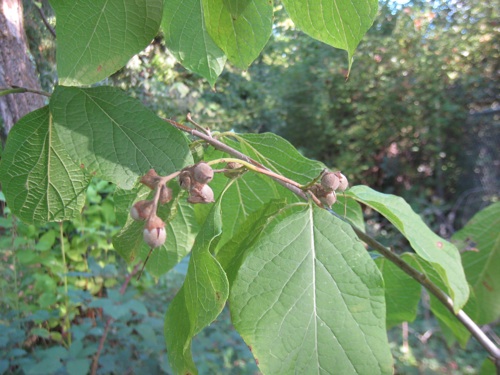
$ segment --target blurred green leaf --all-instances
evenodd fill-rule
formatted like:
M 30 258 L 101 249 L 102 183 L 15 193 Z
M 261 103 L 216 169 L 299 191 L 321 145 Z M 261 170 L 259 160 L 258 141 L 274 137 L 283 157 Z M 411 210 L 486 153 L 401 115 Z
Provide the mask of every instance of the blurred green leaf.
M 88 184 L 88 180 L 81 169 L 73 162 L 65 148 L 64 143 L 60 141 L 56 133 L 52 118 L 47 106 L 30 113 L 24 117 L 14 126 L 10 132 L 0 166 L 0 179 L 2 183 L 2 188 L 12 212 L 25 222 L 42 224 L 52 221 L 60 221 L 74 218 L 79 215 L 85 201 L 85 190 Z
M 139 177 L 143 175 L 152 167 L 162 176 L 176 171 L 189 164 L 193 164 L 186 137 L 178 130 L 164 122 L 137 100 L 128 96 L 121 90 L 111 87 L 98 87 L 85 89 L 73 87 L 57 86 L 51 98 L 50 107 L 58 134 L 72 158 L 86 171 L 107 181 L 112 182 L 125 189 L 131 189 Z
M 478 315 L 477 324 L 487 324 L 500 319 L 500 205 L 500 201 L 489 206 L 476 214 L 464 228 L 454 234 L 452 238 L 462 252 L 462 261 L 467 279 L 473 288 L 477 301 Z
M 259 238 L 251 244 L 231 288 L 230 303 L 231 315 L 235 327 L 250 347 L 263 373 L 317 373 L 325 369 L 334 369 L 339 373 L 392 374 L 392 362 L 385 329 L 385 308 L 382 276 L 349 225 L 321 209 L 298 203 L 283 210 L 269 221 Z
M 98 0 L 90 2 L 71 2 L 59 0 L 50 0 L 51 4 L 54 8 L 57 18 L 57 69 L 60 83 L 64 85 L 82 85 L 95 83 L 109 76 L 121 68 L 134 55 L 146 47 L 157 34 L 162 16 L 163 0 L 140 0 L 129 2 L 124 2 L 120 0 Z
M 224 53 L 215 43 L 207 32 L 203 15 L 201 0 L 173 0 L 165 3 L 162 27 L 165 38 L 165 43 L 169 50 L 184 67 L 204 77 L 213 87 L 217 78 L 223 70 L 226 59 Z
M 56 239 L 56 232 L 53 230 L 49 230 L 49 231 L 43 234 L 38 241 L 35 247 L 36 250 L 42 251 L 46 251 L 50 249 L 54 244 Z
M 392 195 L 379 193 L 366 186 L 359 185 L 351 188 L 346 194 L 371 207 L 383 215 L 406 237 L 417 254 L 434 268 L 444 283 L 445 289 L 453 300 L 455 312 L 461 309 L 467 301 L 469 294 L 469 288 L 466 280 L 458 251 L 455 246 L 438 236 L 429 229 L 403 198 Z
M 272 29 L 273 13 L 273 3 L 267 0 L 201 0 L 202 7 L 204 15 L 204 20 L 206 29 L 214 41 L 224 52 L 232 64 L 242 69 L 247 69 L 250 64 L 258 57 L 270 37 Z

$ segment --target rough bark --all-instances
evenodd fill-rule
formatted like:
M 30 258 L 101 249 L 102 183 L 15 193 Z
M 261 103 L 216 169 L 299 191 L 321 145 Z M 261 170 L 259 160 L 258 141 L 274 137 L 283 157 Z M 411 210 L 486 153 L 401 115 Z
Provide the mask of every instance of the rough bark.
M 23 20 L 22 0 L 0 0 L 0 88 L 18 86 L 37 90 L 41 90 L 40 85 L 33 62 L 32 62 L 27 44 Z M 5 138 L 12 127 L 19 119 L 28 113 L 45 105 L 45 98 L 37 94 L 25 93 L 20 94 L 11 94 L 0 97 L 0 114 L 3 118 L 4 128 L 2 138 Z

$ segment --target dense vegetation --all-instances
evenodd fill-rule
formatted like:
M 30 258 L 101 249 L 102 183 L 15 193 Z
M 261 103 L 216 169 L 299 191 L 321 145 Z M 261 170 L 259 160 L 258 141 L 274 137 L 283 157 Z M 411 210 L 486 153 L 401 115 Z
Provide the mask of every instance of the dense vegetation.
M 403 196 L 432 229 L 448 239 L 482 208 L 498 200 L 499 128 L 497 102 L 499 60 L 497 12 L 493 2 L 413 2 L 403 6 L 388 2 L 380 3 L 378 16 L 358 48 L 348 79 L 348 55 L 309 37 L 294 27 L 282 5 L 276 4 L 270 42 L 247 70 L 227 65 L 217 81 L 209 82 L 179 65 L 166 46 L 169 36 L 160 34 L 145 50 L 134 56 L 126 65 L 97 86 L 118 85 L 161 117 L 183 119 L 189 111 L 198 123 L 224 133 L 219 138 L 235 148 L 240 147 L 227 131 L 255 133 L 273 132 L 289 140 L 303 155 L 345 173 L 352 185 L 367 185 L 379 191 Z M 128 176 L 115 185 L 102 176 L 88 181 L 88 188 L 77 200 L 85 201 L 81 215 L 59 223 L 21 222 L 12 214 L 3 194 L 3 219 L 0 322 L 2 330 L 0 372 L 37 373 L 172 372 L 166 357 L 162 320 L 167 306 L 178 292 L 187 272 L 187 258 L 166 275 L 154 256 L 139 282 L 135 278 L 142 263 L 126 265 L 112 246 L 132 239 L 120 229 L 133 225 L 127 217 L 131 202 L 150 193 L 137 187 L 130 191 L 134 182 Z M 396 326 L 389 334 L 397 371 L 407 373 L 419 370 L 452 373 L 478 373 L 487 353 L 469 339 L 470 334 L 426 295 L 417 307 L 421 287 L 403 278 L 385 258 L 375 260 L 388 287 L 403 284 L 403 294 L 412 295 L 409 309 L 401 309 L 397 300 L 390 301 L 390 293 L 402 293 L 397 289 L 387 290 L 387 326 Z M 216 321 L 193 340 L 193 356 L 200 373 L 255 373 L 259 370 L 249 350 L 229 324 L 229 312 L 225 309 Z M 26 4 L 26 27 L 43 88 L 51 93 L 56 85 L 55 44 L 31 2 Z M 470 225 L 452 238 L 466 261 L 476 247 L 494 257 L 500 250 L 494 244 L 499 206 L 497 202 L 478 215 Z M 347 196 L 365 204 L 366 230 L 383 243 L 400 251 L 415 249 L 410 233 L 380 218 L 375 202 L 379 197 L 357 188 Z M 205 223 L 219 218 L 205 206 L 192 211 L 182 204 L 178 206 L 190 228 L 176 224 L 188 234 L 168 263 L 171 268 L 188 252 L 197 232 L 210 233 Z M 481 324 L 487 324 L 492 336 L 498 335 L 498 309 L 484 309 L 478 293 L 464 309 Z M 189 144 L 194 158 L 216 159 L 222 156 L 196 139 Z M 404 260 L 428 275 L 440 288 L 447 289 L 419 257 L 406 254 Z M 268 140 L 246 134 L 245 142 L 267 153 Z M 309 172 L 297 169 L 297 176 L 309 173 L 311 179 L 323 166 L 310 160 Z M 77 88 L 58 87 L 52 98 L 64 101 L 64 95 Z M 360 222 L 357 205 L 348 205 L 348 219 Z M 222 197 L 225 181 L 215 179 L 213 189 Z M 271 220 L 273 214 L 258 206 L 252 210 Z M 478 282 L 473 270 L 465 270 L 471 286 Z M 252 229 L 259 224 L 251 214 L 244 227 Z M 280 155 L 265 154 L 280 170 Z M 400 323 L 416 319 L 409 332 L 406 324 L 400 337 Z M 44 12 L 54 23 L 54 13 L 45 3 Z M 231 238 L 226 229 L 221 236 L 220 245 Z M 485 242 L 470 243 L 480 231 Z M 290 157 L 301 163 L 301 157 L 290 149 Z M 105 94 L 127 101 L 113 90 Z M 275 209 L 285 210 L 282 202 L 274 201 Z M 345 207 L 338 203 L 334 209 L 342 215 Z M 492 371 L 491 362 L 485 361 L 484 372 Z M 143 249 L 134 254 L 144 258 L 147 252 Z M 473 313 L 477 297 L 480 314 Z M 450 347 L 445 351 L 440 344 L 443 339 Z M 62 107 L 50 108 L 55 117 Z M 168 168 L 155 165 L 158 170 L 166 174 Z M 19 217 L 30 217 L 21 208 Z M 234 220 L 222 218 L 223 226 Z M 277 137 L 271 141 L 285 147 Z M 228 259 L 222 250 L 221 263 Z M 318 221 L 327 220 L 318 213 Z

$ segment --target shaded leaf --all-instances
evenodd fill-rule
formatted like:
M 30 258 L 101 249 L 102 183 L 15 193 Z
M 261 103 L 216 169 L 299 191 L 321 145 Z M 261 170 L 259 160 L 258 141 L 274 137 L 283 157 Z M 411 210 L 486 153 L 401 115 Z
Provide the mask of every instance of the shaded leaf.
M 487 324 L 497 320 L 500 318 L 500 201 L 489 206 L 478 213 L 473 217 L 465 227 L 453 235 L 452 239 L 462 251 L 462 261 L 467 279 L 473 288 L 477 300 L 478 316 L 477 324 Z
M 248 251 L 231 288 L 230 303 L 231 315 L 236 328 L 250 347 L 263 373 L 274 374 L 297 373 L 319 373 L 334 370 L 339 373 L 378 374 L 392 374 L 392 361 L 385 330 L 385 310 L 383 282 L 379 271 L 349 225 L 321 209 L 307 205 L 299 204 L 291 206 L 272 219 Z
M 217 242 L 222 230 L 222 223 L 219 200 L 213 207 L 198 235 L 192 250 L 186 277 L 183 285 L 171 303 L 165 317 L 164 329 L 168 353 L 169 363 L 176 374 L 196 374 L 197 371 L 192 358 L 191 347 L 192 338 L 219 315 L 225 305 L 229 292 L 228 280 L 224 271 L 216 259 L 212 256 L 211 251 Z
M 69 220 L 78 216 L 85 202 L 85 191 L 88 185 L 89 181 L 79 166 L 74 163 L 57 135 L 47 106 L 30 113 L 21 119 L 12 129 L 9 135 L 0 166 L 0 179 L 2 183 L 2 188 L 10 208 L 14 214 L 27 223 L 44 224 L 51 221 Z
M 140 0 L 132 1 L 110 0 L 81 1 L 77 2 L 57 0 L 50 1 L 56 13 L 57 21 L 57 69 L 60 83 L 64 85 L 78 85 L 95 83 L 107 77 L 121 68 L 134 55 L 146 47 L 156 35 L 160 25 L 162 14 L 163 0 Z
M 429 293 L 431 310 L 437 319 L 443 330 L 444 335 L 447 340 L 448 344 L 452 345 L 453 337 L 457 339 L 461 346 L 464 348 L 471 334 L 465 327 L 433 294 Z M 423 273 L 435 284 L 442 290 L 446 290 L 446 286 L 438 273 L 432 265 L 414 254 L 406 254 L 405 261 L 418 270 Z M 472 295 L 467 304 L 468 308 L 465 312 L 473 319 L 475 319 L 475 308 L 473 311 L 474 299 Z
M 373 208 L 384 216 L 406 237 L 417 254 L 434 268 L 444 283 L 445 291 L 453 298 L 455 311 L 461 309 L 467 301 L 469 294 L 469 288 L 465 276 L 458 251 L 455 246 L 438 236 L 429 229 L 422 220 L 411 208 L 403 198 L 392 195 L 379 193 L 366 186 L 359 185 L 351 188 L 346 194 Z
M 214 41 L 224 52 L 232 64 L 240 68 L 245 69 L 257 58 L 267 42 L 271 34 L 272 29 L 273 7 L 273 2 L 266 0 L 202 0 L 205 25 L 208 32 Z
M 349 71 L 352 64 L 352 58 L 355 50 L 363 36 L 371 26 L 377 14 L 378 8 L 378 0 L 343 0 L 339 1 L 323 0 L 282 0 L 287 12 L 297 27 L 312 37 L 336 48 L 344 49 L 348 52 L 349 64 Z
M 118 89 L 110 87 L 83 88 L 57 86 L 51 98 L 50 107 L 54 117 L 54 124 L 63 143 L 73 159 L 87 171 L 126 189 L 132 188 L 137 179 L 153 167 L 160 175 L 166 175 L 193 163 L 186 137 L 178 130 L 167 124 L 139 102 Z
M 411 322 L 415 320 L 417 313 L 417 309 L 421 294 L 421 285 L 390 261 L 383 257 L 379 257 L 375 261 L 383 276 L 385 287 L 385 297 L 387 308 L 387 329 L 404 322 Z M 401 257 L 404 260 L 406 256 L 404 253 Z
M 209 81 L 213 87 L 216 80 L 223 70 L 226 59 L 224 52 L 218 47 L 207 32 L 203 15 L 201 0 L 170 0 L 165 3 L 162 25 L 165 39 L 165 43 L 169 50 L 184 67 L 200 75 Z

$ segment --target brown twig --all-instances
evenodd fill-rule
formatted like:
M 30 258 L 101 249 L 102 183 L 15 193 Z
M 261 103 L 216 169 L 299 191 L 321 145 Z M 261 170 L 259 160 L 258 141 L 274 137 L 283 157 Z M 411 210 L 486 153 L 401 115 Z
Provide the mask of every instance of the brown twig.
M 269 169 L 260 163 L 256 161 L 244 154 L 234 149 L 220 141 L 200 131 L 191 128 L 181 124 L 169 119 L 165 119 L 165 121 L 180 130 L 190 134 L 203 140 L 217 149 L 221 151 L 229 154 L 237 158 L 247 162 L 255 166 L 269 171 Z M 282 180 L 269 176 L 280 184 L 294 193 L 303 199 L 308 200 L 307 196 L 301 189 Z

